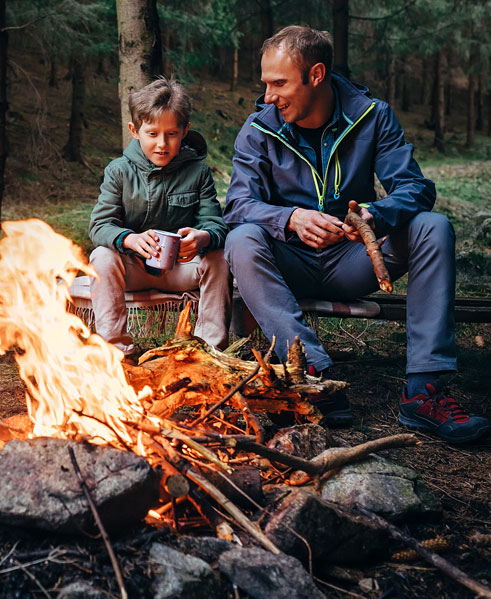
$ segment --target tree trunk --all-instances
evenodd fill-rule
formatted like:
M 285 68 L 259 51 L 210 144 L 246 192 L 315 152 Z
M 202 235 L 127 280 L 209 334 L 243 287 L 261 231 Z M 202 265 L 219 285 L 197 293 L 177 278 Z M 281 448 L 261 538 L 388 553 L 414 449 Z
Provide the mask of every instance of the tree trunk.
M 430 116 L 429 121 L 427 124 L 430 129 L 432 129 L 435 127 L 438 101 L 438 59 L 439 55 L 436 55 L 434 59 L 434 72 L 430 104 Z
M 395 104 L 395 75 L 396 59 L 392 56 L 388 65 L 387 69 L 386 86 L 386 90 L 385 97 L 388 104 L 393 107 Z
M 436 99 L 435 122 L 435 132 L 434 145 L 437 150 L 441 152 L 445 151 L 444 139 L 445 119 L 445 95 L 446 67 L 447 65 L 445 52 L 442 48 L 439 53 L 437 58 L 436 81 Z
M 419 103 L 424 106 L 428 102 L 427 98 L 428 94 L 427 94 L 429 74 L 429 68 L 428 59 L 424 58 L 422 61 L 421 85 Z
M 163 34 L 163 48 L 164 52 L 163 63 L 163 73 L 166 77 L 170 77 L 172 70 L 172 65 L 170 57 L 171 42 L 170 32 L 167 26 Z
M 120 71 L 119 94 L 121 105 L 123 148 L 127 145 L 131 138 L 127 125 L 131 119 L 128 106 L 128 99 L 131 92 L 140 89 L 151 82 L 160 59 L 155 56 L 158 52 L 159 44 L 156 38 L 156 33 L 158 25 L 155 21 L 156 9 L 156 0 L 116 0 L 118 27 Z
M 471 71 L 468 77 L 467 109 L 467 129 L 466 148 L 471 150 L 474 146 L 475 126 L 476 121 L 475 116 L 475 101 L 476 79 L 476 74 Z
M 484 81 L 484 76 L 482 72 L 478 75 L 478 83 L 476 95 L 476 131 L 482 131 L 484 126 L 484 95 L 483 91 L 484 87 L 483 83 Z
M 64 157 L 70 161 L 75 161 L 83 163 L 81 151 L 82 141 L 82 136 L 84 124 L 85 92 L 85 69 L 83 61 L 78 59 L 73 59 L 71 65 L 72 93 L 72 101 L 68 140 L 63 150 Z
M 342 75 L 348 78 L 350 77 L 350 72 L 348 64 L 348 43 L 349 21 L 349 0 L 333 0 L 332 10 L 333 22 L 334 61 L 333 70 Z
M 488 98 L 488 133 L 487 131 L 488 136 L 491 136 L 491 91 L 490 91 L 487 96 Z
M 57 62 L 55 57 L 50 58 L 49 73 L 49 78 L 48 83 L 50 87 L 58 87 L 57 78 Z
M 451 115 L 452 107 L 452 101 L 453 97 L 452 92 L 452 86 L 450 81 L 447 81 L 445 92 L 445 113 L 446 117 Z
M 270 0 L 261 0 L 260 5 L 260 17 L 262 37 L 263 41 L 268 38 L 272 36 L 274 32 L 274 17 L 272 8 Z
M 238 47 L 234 47 L 233 52 L 233 64 L 231 82 L 230 87 L 230 91 L 235 91 L 237 86 L 239 66 L 239 51 Z
M 8 109 L 7 96 L 7 83 L 6 81 L 7 65 L 8 34 L 5 30 L 6 22 L 5 16 L 6 8 L 6 0 L 0 0 L 0 230 L 2 221 L 2 204 L 4 192 L 5 180 L 5 171 L 7 155 L 6 118 L 6 114 Z
M 401 105 L 401 110 L 408 113 L 410 105 L 410 98 L 408 76 L 408 70 L 407 63 L 405 60 L 402 65 L 401 73 L 402 79 Z

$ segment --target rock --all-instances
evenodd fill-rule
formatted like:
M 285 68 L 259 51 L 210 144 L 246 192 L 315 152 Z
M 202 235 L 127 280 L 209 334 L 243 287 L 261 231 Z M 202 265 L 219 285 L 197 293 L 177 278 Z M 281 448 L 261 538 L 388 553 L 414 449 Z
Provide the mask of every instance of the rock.
M 210 566 L 199 558 L 184 554 L 163 544 L 155 543 L 150 548 L 149 558 L 155 578 L 153 582 L 153 599 L 212 599 L 218 592 L 218 583 Z
M 113 596 L 103 590 L 93 587 L 89 582 L 83 581 L 76 581 L 62 588 L 57 595 L 57 599 L 109 599 Z
M 193 555 L 209 563 L 216 561 L 222 553 L 231 549 L 236 546 L 232 542 L 214 537 L 209 537 L 205 536 L 201 537 L 185 536 L 181 536 L 178 540 L 178 546 L 179 550 L 187 554 Z
M 108 447 L 51 438 L 37 438 L 27 441 L 10 440 L 0 452 L 0 522 L 9 525 L 37 528 L 59 532 L 80 534 L 83 530 L 94 529 L 94 519 L 73 468 L 67 448 L 72 446 L 81 471 L 105 526 L 110 530 L 125 528 L 141 519 L 158 500 L 159 479 L 146 460 L 128 451 L 121 451 Z
M 323 599 L 324 595 L 319 591 L 311 577 L 296 558 L 288 555 L 276 555 L 259 548 L 245 548 L 237 547 L 222 554 L 219 559 L 219 568 L 232 582 L 254 599 Z
M 355 515 L 349 510 L 320 498 L 311 487 L 290 488 L 284 485 L 282 494 L 279 489 L 275 493 L 276 501 L 268 506 L 261 522 L 264 532 L 281 550 L 300 559 L 305 565 L 309 559 L 308 544 L 314 564 L 336 563 L 341 564 L 358 563 L 385 550 L 389 541 L 387 533 L 361 515 Z
M 323 452 L 326 448 L 328 439 L 326 430 L 320 425 L 310 423 L 308 424 L 298 425 L 282 429 L 277 433 L 273 437 L 267 444 L 269 448 L 273 449 L 306 459 L 311 459 Z
M 440 516 L 442 511 L 442 506 L 413 470 L 396 464 L 380 456 L 372 455 L 362 461 L 346 465 L 335 475 L 322 484 L 321 493 L 322 498 L 348 508 L 356 503 L 390 520 L 410 518 L 415 516 L 419 517 L 432 518 Z M 323 455 L 339 451 L 336 447 L 325 451 Z

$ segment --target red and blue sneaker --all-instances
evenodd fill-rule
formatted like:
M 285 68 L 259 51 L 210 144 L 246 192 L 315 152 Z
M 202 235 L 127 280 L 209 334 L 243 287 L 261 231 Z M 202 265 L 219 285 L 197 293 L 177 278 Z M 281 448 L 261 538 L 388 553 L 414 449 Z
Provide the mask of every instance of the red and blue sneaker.
M 346 394 L 344 390 L 339 390 L 332 394 L 324 397 L 308 397 L 308 401 L 320 411 L 323 416 L 323 422 L 329 426 L 335 426 L 342 427 L 352 425 L 353 418 L 350 406 Z M 320 378 L 324 380 L 328 378 L 321 373 L 318 373 L 313 366 L 309 366 L 308 373 L 309 375 Z
M 427 394 L 421 393 L 409 398 L 407 396 L 407 388 L 403 388 L 399 409 L 399 423 L 409 428 L 435 434 L 445 441 L 451 443 L 465 443 L 473 441 L 481 437 L 490 431 L 491 427 L 489 419 L 468 413 L 457 403 L 455 399 L 437 391 L 431 384 L 426 384 Z

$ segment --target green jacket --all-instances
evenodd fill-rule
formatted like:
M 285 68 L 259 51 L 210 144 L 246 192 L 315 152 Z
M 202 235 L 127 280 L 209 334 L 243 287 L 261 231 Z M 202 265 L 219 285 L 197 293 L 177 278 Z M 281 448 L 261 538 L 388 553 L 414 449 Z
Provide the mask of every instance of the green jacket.
M 121 249 L 120 243 L 116 244 L 126 233 L 133 232 L 140 233 L 152 228 L 174 232 L 186 226 L 209 231 L 212 240 L 206 250 L 223 247 L 227 230 L 216 195 L 214 183 L 209 166 L 203 161 L 206 156 L 206 141 L 197 131 L 190 131 L 183 141 L 180 153 L 165 167 L 157 167 L 145 156 L 138 141 L 133 139 L 120 157 L 110 162 L 106 168 L 99 198 L 91 214 L 89 234 L 94 245 Z

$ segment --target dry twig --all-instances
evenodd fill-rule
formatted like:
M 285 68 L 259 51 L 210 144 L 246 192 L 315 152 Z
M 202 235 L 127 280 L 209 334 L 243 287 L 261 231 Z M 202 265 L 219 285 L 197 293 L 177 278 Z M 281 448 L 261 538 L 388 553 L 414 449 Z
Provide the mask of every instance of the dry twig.
M 82 475 L 72 447 L 68 445 L 68 450 L 73 467 L 79 481 L 82 490 L 86 498 L 93 515 L 98 528 L 101 534 L 112 564 L 120 591 L 122 599 L 128 599 L 128 595 L 125 587 L 124 582 L 119 565 L 108 535 L 105 529 L 89 490 L 85 481 Z

